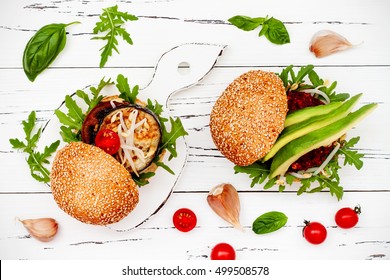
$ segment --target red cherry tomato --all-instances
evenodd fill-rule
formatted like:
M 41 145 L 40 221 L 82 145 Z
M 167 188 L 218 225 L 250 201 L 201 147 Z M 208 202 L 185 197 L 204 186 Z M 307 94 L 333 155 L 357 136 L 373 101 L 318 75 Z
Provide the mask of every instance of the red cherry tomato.
M 226 243 L 218 243 L 218 244 L 214 246 L 211 252 L 210 258 L 212 259 L 210 260 L 234 260 L 236 259 L 236 255 L 235 250 L 230 244 Z
M 197 222 L 197 218 L 194 212 L 191 210 L 187 208 L 181 208 L 176 211 L 173 216 L 173 223 L 174 225 L 179 231 L 186 232 L 190 231 L 196 226 Z
M 358 223 L 359 219 L 359 214 L 361 213 L 361 209 L 360 206 L 357 206 L 353 209 L 348 207 L 339 209 L 335 215 L 335 221 L 337 225 L 341 228 L 347 229 L 353 227 Z
M 95 145 L 103 150 L 107 153 L 111 155 L 117 153 L 120 147 L 120 141 L 119 137 L 117 133 L 109 129 L 103 129 L 98 132 L 95 138 Z
M 320 223 L 316 222 L 311 222 L 305 221 L 305 226 L 303 230 L 303 235 L 306 240 L 310 243 L 315 244 L 320 244 L 325 241 L 325 240 L 327 236 L 327 231 L 325 227 Z

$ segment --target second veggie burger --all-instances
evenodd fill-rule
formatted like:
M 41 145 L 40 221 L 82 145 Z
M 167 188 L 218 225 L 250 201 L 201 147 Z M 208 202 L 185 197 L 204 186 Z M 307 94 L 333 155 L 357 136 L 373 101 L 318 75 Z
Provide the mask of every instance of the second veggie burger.
M 305 192 L 316 192 L 328 188 L 331 194 L 341 200 L 343 192 L 337 172 L 340 167 L 338 159 L 341 154 L 345 157 L 344 164 L 354 165 L 358 169 L 362 168 L 361 153 L 349 150 L 358 142 L 359 137 L 346 141 L 345 133 L 376 108 L 377 104 L 367 104 L 352 113 L 352 109 L 357 105 L 362 93 L 349 98 L 349 94 L 337 94 L 334 90 L 336 82 L 327 87 L 323 80 L 319 78 L 312 65 L 301 68 L 297 74 L 293 72 L 293 67 L 289 66 L 279 74 L 257 70 L 253 70 L 243 74 L 234 80 L 225 90 L 215 103 L 210 116 L 210 131 L 215 144 L 222 154 L 236 165 L 235 172 L 248 174 L 252 180 L 252 186 L 257 183 L 267 182 L 263 188 L 269 188 L 276 184 L 282 190 L 296 181 L 301 183 L 298 194 Z M 309 84 L 302 79 L 307 76 L 311 79 Z M 312 187 L 313 182 L 319 183 Z

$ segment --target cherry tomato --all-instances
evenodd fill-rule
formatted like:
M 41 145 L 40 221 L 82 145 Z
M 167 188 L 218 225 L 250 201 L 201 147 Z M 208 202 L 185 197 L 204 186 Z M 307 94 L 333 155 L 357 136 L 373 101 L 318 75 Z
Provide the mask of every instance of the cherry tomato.
M 360 206 L 357 206 L 353 209 L 348 207 L 339 209 L 335 215 L 335 221 L 337 225 L 341 228 L 347 229 L 353 227 L 358 223 L 359 219 L 359 214 L 361 213 L 361 209 Z
M 305 221 L 305 226 L 303 229 L 303 235 L 306 240 L 310 243 L 315 244 L 320 244 L 325 241 L 325 240 L 327 236 L 327 231 L 325 227 L 320 223 L 316 222 L 311 222 Z
M 191 210 L 187 208 L 181 208 L 176 211 L 173 216 L 173 223 L 174 225 L 179 231 L 186 232 L 190 231 L 196 226 L 197 222 L 197 218 L 194 212 Z
M 109 129 L 101 129 L 97 134 L 95 138 L 95 145 L 103 150 L 107 153 L 111 155 L 117 153 L 120 147 L 120 141 L 119 137 L 117 133 Z
M 235 250 L 230 244 L 226 243 L 218 243 L 218 244 L 214 246 L 211 252 L 210 258 L 212 259 L 210 260 L 235 260 L 236 256 Z

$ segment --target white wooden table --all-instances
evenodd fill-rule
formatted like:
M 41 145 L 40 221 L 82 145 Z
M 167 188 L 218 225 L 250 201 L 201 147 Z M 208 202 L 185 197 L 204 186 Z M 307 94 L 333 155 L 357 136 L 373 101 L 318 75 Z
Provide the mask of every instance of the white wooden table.
M 4 1 L 0 5 L 0 132 L 0 259 L 208 259 L 212 247 L 218 242 L 228 242 L 237 250 L 237 259 L 390 259 L 390 147 L 388 130 L 390 126 L 390 102 L 389 85 L 390 69 L 389 2 L 385 0 L 313 1 L 257 1 L 195 0 L 117 1 L 120 10 L 137 15 L 140 20 L 126 23 L 126 27 L 135 42 L 132 46 L 120 42 L 120 55 L 114 54 L 103 69 L 98 68 L 102 42 L 91 40 L 93 28 L 103 8 L 114 5 L 116 1 L 36 0 Z M 41 126 L 51 118 L 64 96 L 106 77 L 114 78 L 121 73 L 128 77 L 131 84 L 147 85 L 153 73 L 154 66 L 162 53 L 177 45 L 191 42 L 228 45 L 212 71 L 196 86 L 176 94 L 170 100 L 171 114 L 181 118 L 187 131 L 188 155 L 187 163 L 171 197 L 160 211 L 147 222 L 135 230 L 119 233 L 106 228 L 83 224 L 65 214 L 57 207 L 47 186 L 31 179 L 24 155 L 11 149 L 8 138 L 24 138 L 21 123 L 35 109 Z M 338 92 L 365 93 L 359 103 L 376 102 L 380 105 L 374 113 L 350 132 L 350 136 L 362 136 L 357 149 L 365 154 L 363 170 L 345 167 L 340 174 L 345 193 L 341 202 L 326 193 L 295 195 L 296 188 L 280 193 L 275 189 L 264 191 L 261 185 L 250 189 L 250 180 L 245 175 L 234 175 L 233 165 L 216 150 L 209 132 L 209 115 L 214 102 L 229 83 L 237 76 L 251 69 L 278 71 L 291 64 L 298 66 L 314 64 L 321 77 L 338 81 Z M 30 37 L 42 26 L 54 22 L 68 22 L 79 21 L 83 24 L 69 26 L 67 46 L 53 64 L 32 83 L 24 75 L 21 61 L 24 48 Z M 221 182 L 230 182 L 238 189 L 242 205 L 241 220 L 246 232 L 237 231 L 211 211 L 206 202 L 207 191 Z M 256 17 L 270 15 L 282 20 L 290 33 L 291 43 L 283 46 L 273 45 L 264 38 L 257 38 L 257 32 L 244 32 L 229 24 L 227 19 L 238 14 Z M 358 47 L 321 59 L 315 58 L 308 50 L 312 34 L 323 29 L 330 29 L 344 35 Z M 17 219 L 53 217 L 60 223 L 60 230 L 55 239 L 46 244 L 32 238 Z M 282 211 L 290 218 L 284 228 L 274 233 L 260 236 L 251 231 L 251 223 L 261 214 L 273 210 Z M 328 239 L 322 245 L 312 246 L 304 240 L 301 233 L 304 219 L 321 221 L 328 229 Z M 363 212 L 356 228 L 345 230 L 336 227 L 333 217 L 338 208 L 360 204 Z M 189 233 L 182 233 L 174 228 L 171 221 L 173 213 L 180 207 L 190 207 L 198 216 L 198 226 Z

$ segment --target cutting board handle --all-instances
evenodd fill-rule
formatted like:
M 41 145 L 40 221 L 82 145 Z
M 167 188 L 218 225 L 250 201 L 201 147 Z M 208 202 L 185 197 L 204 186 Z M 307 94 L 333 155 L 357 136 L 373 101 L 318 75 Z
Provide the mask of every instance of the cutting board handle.
M 176 92 L 191 87 L 197 83 L 211 71 L 226 46 L 224 45 L 219 45 L 200 43 L 190 43 L 177 46 L 164 53 L 160 58 L 155 68 L 152 80 L 145 88 L 141 90 L 140 96 L 144 101 L 148 98 L 155 100 L 166 107 L 169 97 Z

